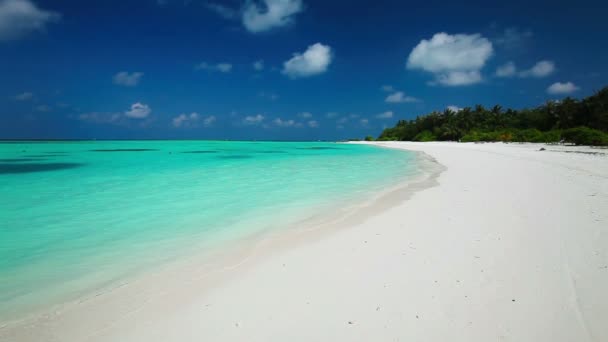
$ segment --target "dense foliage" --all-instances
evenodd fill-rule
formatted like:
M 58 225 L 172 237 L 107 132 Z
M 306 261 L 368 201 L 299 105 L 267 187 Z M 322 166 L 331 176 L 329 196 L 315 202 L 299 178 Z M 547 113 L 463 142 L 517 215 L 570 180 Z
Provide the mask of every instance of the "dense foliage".
M 434 112 L 416 118 L 412 120 L 400 120 L 395 127 L 385 129 L 377 140 L 440 141 L 486 141 L 531 142 L 558 142 L 563 141 L 583 145 L 608 145 L 608 86 L 591 96 L 579 101 L 569 97 L 557 102 L 548 102 L 538 108 L 518 110 L 509 109 L 505 110 L 498 105 L 488 109 L 478 105 L 473 108 L 468 107 L 456 112 L 448 109 L 443 112 Z

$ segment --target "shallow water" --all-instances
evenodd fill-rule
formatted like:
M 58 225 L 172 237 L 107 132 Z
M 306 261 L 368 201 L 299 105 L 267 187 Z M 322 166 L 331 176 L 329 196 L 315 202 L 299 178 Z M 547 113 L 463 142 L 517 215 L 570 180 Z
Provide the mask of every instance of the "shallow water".
M 368 195 L 415 173 L 414 156 L 409 152 L 359 145 L 329 143 L 182 141 L 79 141 L 75 142 L 0 142 L 0 316 L 76 297 L 89 291 L 160 263 L 231 240 L 243 238 L 266 229 L 281 227 L 309 217 L 334 203 Z

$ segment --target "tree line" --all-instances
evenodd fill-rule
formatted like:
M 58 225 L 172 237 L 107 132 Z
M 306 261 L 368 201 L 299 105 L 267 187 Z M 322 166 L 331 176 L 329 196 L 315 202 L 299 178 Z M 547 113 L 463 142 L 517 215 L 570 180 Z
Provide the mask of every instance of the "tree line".
M 376 140 L 431 141 L 459 141 L 466 142 L 489 141 L 522 142 L 540 142 L 551 143 L 564 142 L 582 145 L 608 145 L 608 86 L 590 96 L 581 100 L 568 97 L 560 101 L 550 101 L 539 107 L 519 110 L 505 109 L 499 105 L 489 108 L 479 105 L 464 108 L 457 111 L 447 109 L 442 112 L 435 111 L 411 120 L 401 120 L 393 127 L 385 129 Z

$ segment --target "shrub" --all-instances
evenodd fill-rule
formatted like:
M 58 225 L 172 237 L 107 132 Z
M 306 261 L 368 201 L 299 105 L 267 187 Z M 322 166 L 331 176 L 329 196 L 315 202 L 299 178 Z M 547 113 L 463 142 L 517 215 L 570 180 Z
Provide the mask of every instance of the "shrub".
M 560 142 L 562 138 L 561 135 L 562 132 L 559 130 L 550 130 L 552 131 L 543 132 L 538 142 L 549 143 L 556 143 Z
M 575 128 L 567 129 L 563 131 L 561 135 L 563 140 L 566 142 L 573 143 L 577 145 L 592 145 L 601 146 L 608 145 L 608 134 L 604 133 L 604 132 L 586 127 L 577 127 Z
M 374 138 L 371 136 L 369 135 L 365 137 L 364 140 L 367 141 L 374 141 Z
M 437 138 L 434 134 L 427 130 L 426 130 L 419 133 L 415 136 L 413 140 L 416 141 L 426 142 L 431 141 L 435 141 L 438 139 Z
M 375 140 L 380 141 L 398 141 L 399 139 L 397 137 L 383 136 Z

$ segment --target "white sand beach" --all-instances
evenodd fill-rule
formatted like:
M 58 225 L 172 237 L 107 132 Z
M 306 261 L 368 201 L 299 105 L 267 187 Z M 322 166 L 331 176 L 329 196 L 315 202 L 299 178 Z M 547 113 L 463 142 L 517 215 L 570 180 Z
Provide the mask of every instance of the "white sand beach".
M 434 177 L 382 198 L 382 210 L 366 210 L 343 221 L 338 227 L 304 232 L 290 231 L 232 256 L 230 265 L 210 274 L 190 263 L 180 271 L 165 272 L 35 319 L 0 326 L 0 341 L 149 341 L 480 341 L 554 342 L 559 341 L 608 341 L 608 150 L 531 144 L 505 144 L 411 143 L 385 142 L 376 145 L 424 152 L 442 166 Z

